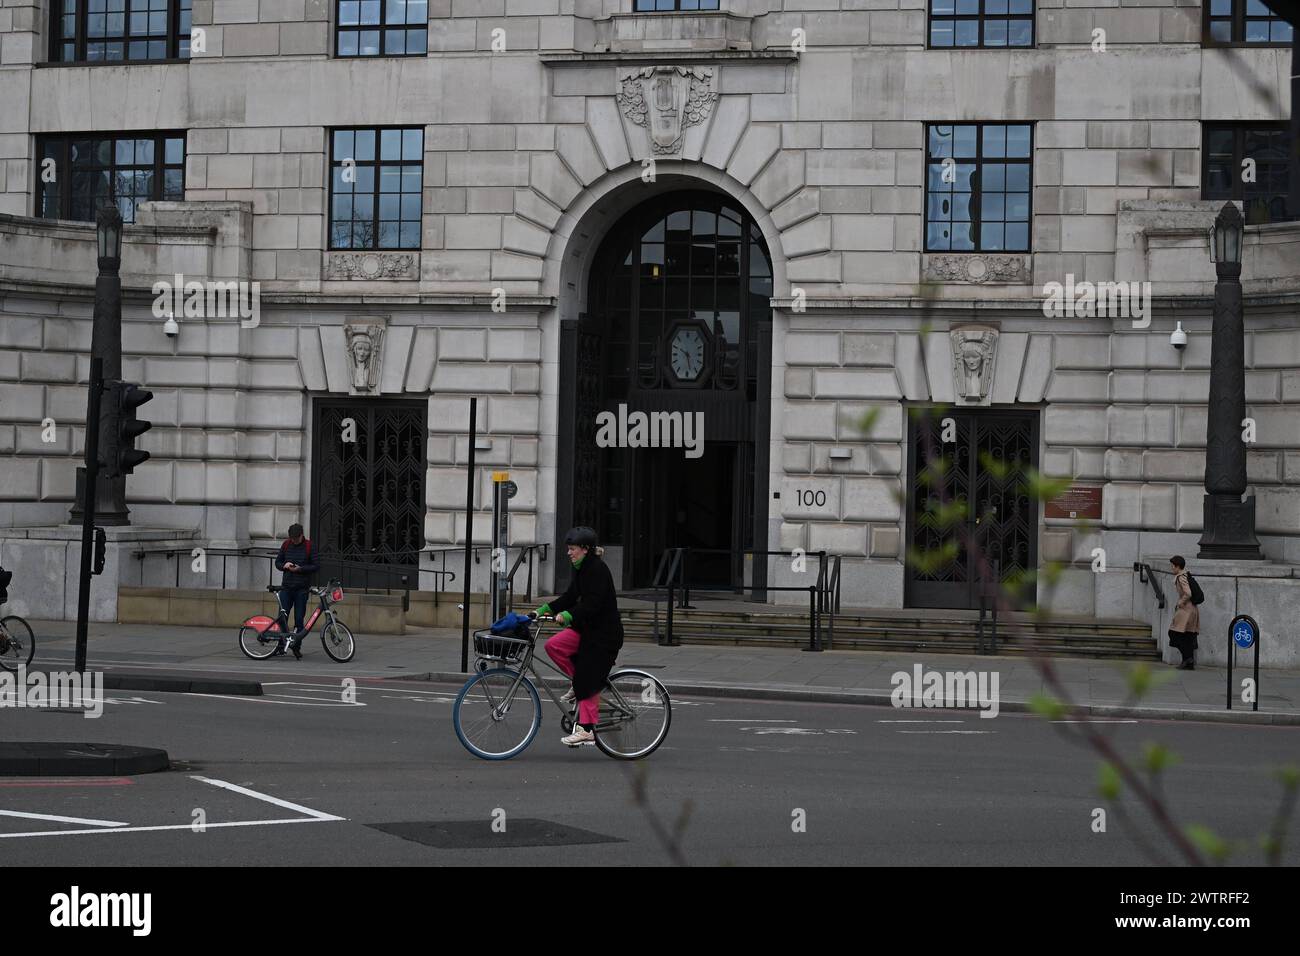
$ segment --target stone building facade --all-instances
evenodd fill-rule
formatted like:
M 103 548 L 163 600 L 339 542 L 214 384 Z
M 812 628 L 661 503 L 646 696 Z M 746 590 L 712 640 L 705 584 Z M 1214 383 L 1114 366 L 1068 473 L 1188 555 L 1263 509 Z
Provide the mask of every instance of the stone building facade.
M 454 546 L 463 540 L 469 396 L 479 395 L 480 505 L 487 503 L 493 467 L 515 479 L 513 544 L 552 542 L 579 518 L 598 524 L 626 587 L 646 585 L 659 549 L 685 539 L 704 549 L 823 550 L 842 555 L 845 604 L 968 606 L 971 590 L 916 581 L 903 558 L 920 539 L 914 407 L 952 405 L 961 430 L 1101 498 L 1092 528 L 1034 506 L 1019 516 L 1022 562 L 1065 561 L 1052 609 L 1106 618 L 1142 616 L 1131 564 L 1152 554 L 1194 553 L 1200 529 L 1213 283 L 1206 233 L 1223 200 L 1206 194 L 1209 126 L 1284 123 L 1289 114 L 1290 46 L 1207 47 L 1201 7 L 1171 0 L 1034 4 L 1032 47 L 936 49 L 926 0 L 721 0 L 719 11 L 635 12 L 633 0 L 429 0 L 423 55 L 340 57 L 337 0 L 193 0 L 190 59 L 121 63 L 51 62 L 50 0 L 2 0 L 0 34 L 0 527 L 66 523 L 82 446 L 94 266 L 94 226 L 69 220 L 43 170 L 66 134 L 172 133 L 184 139 L 182 194 L 141 196 L 125 238 L 124 376 L 151 388 L 149 460 L 129 481 L 135 524 L 188 529 L 210 547 L 272 544 L 295 519 L 308 524 L 320 545 L 351 553 Z M 1300 225 L 1269 221 L 1246 228 L 1247 413 L 1258 423 L 1248 471 L 1264 550 L 1275 560 L 1300 564 Z M 1030 129 L 1024 246 L 1009 226 L 983 251 L 947 247 L 941 138 L 960 125 L 983 137 Z M 347 164 L 338 131 L 418 130 L 413 169 L 419 241 L 375 249 L 374 235 L 337 241 Z M 603 450 L 595 447 L 592 414 L 621 404 L 647 411 L 705 411 L 705 465 L 692 465 L 680 449 Z M 257 324 L 227 316 L 178 314 L 179 336 L 164 336 L 152 286 L 175 278 L 259 284 Z M 1050 285 L 1150 282 L 1147 314 L 1048 314 Z M 673 242 L 699 249 L 680 301 L 649 302 L 660 261 L 672 281 Z M 366 461 L 330 452 L 345 417 L 362 422 Z M 653 311 L 659 333 L 629 344 L 620 324 Z M 772 561 L 773 583 L 808 584 L 785 560 Z M 982 479 L 973 436 L 970 495 Z M 1094 573 L 1095 547 L 1119 573 Z M 1169 345 L 1178 322 L 1189 338 L 1184 351 Z M 659 261 L 657 228 L 676 232 Z M 489 516 L 481 511 L 473 535 L 487 541 Z M 717 297 L 700 310 L 697 282 Z

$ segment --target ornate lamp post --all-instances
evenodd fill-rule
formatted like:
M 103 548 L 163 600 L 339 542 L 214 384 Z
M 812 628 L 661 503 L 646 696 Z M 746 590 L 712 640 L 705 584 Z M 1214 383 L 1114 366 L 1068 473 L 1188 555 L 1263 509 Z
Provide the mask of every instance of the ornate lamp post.
M 121 326 L 122 292 L 120 273 L 123 221 L 116 204 L 109 202 L 101 205 L 97 211 L 96 220 L 98 267 L 94 296 L 91 357 L 103 359 L 103 376 L 106 382 L 121 379 Z M 125 503 L 125 477 L 110 478 L 102 469 L 96 482 L 96 522 L 101 525 L 128 525 L 130 520 Z M 114 434 L 116 410 L 109 401 L 103 401 L 100 408 L 99 423 L 100 449 L 105 448 L 108 437 Z M 72 523 L 79 523 L 82 518 L 81 503 L 83 499 L 80 490 L 71 513 Z
M 1244 221 L 1234 202 L 1227 202 L 1218 214 L 1211 234 L 1217 276 L 1214 304 L 1205 473 L 1204 520 L 1198 558 L 1264 560 L 1255 532 L 1255 497 L 1241 500 L 1247 486 L 1246 451 L 1242 433 L 1245 408 L 1244 329 L 1240 278 Z

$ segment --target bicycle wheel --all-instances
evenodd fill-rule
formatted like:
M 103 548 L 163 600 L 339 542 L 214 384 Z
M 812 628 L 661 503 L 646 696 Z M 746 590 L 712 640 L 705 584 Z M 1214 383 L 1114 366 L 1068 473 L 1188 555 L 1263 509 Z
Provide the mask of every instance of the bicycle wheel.
M 16 671 L 19 667 L 30 664 L 34 656 L 35 642 L 34 635 L 30 627 L 22 617 L 10 616 L 0 619 L 0 668 L 10 671 Z
M 340 621 L 334 620 L 324 626 L 321 637 L 323 646 L 326 653 L 333 661 L 340 663 L 347 663 L 353 659 L 355 652 L 355 643 L 350 629 Z
M 644 758 L 657 749 L 667 736 L 671 721 L 671 701 L 666 688 L 652 675 L 640 670 L 625 669 L 611 673 L 601 697 L 599 721 L 595 730 L 595 744 L 610 757 L 629 760 Z
M 249 658 L 255 660 L 262 660 L 268 658 L 274 654 L 279 643 L 287 635 L 274 624 L 261 630 L 249 624 L 245 624 L 241 628 L 239 634 L 239 644 L 242 651 Z
M 453 722 L 458 738 L 469 751 L 482 759 L 495 760 L 509 759 L 526 749 L 534 738 L 541 724 L 541 704 L 536 688 L 526 677 L 521 680 L 511 696 L 507 699 L 519 672 L 505 667 L 501 667 L 479 673 L 464 685 L 453 706 Z

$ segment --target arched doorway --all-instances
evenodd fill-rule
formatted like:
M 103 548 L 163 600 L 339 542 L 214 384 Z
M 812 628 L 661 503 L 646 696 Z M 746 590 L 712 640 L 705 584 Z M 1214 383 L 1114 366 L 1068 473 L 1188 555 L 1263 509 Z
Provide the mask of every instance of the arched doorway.
M 713 190 L 665 192 L 631 209 L 611 227 L 591 261 L 586 311 L 561 334 L 561 444 L 573 448 L 570 462 L 561 457 L 560 495 L 571 489 L 572 499 L 561 504 L 562 522 L 595 526 L 620 572 L 623 588 L 648 586 L 665 548 L 691 547 L 691 583 L 719 586 L 740 582 L 744 549 L 767 547 L 767 459 L 771 329 L 772 263 L 759 228 L 740 204 Z

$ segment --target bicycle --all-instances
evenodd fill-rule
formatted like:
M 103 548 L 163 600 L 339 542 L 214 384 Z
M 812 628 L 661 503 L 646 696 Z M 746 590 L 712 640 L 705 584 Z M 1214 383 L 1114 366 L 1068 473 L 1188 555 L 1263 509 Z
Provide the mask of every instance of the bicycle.
M 308 592 L 319 597 L 319 606 L 305 623 L 301 637 L 305 639 L 323 614 L 328 620 L 322 629 L 321 640 L 326 654 L 335 662 L 346 663 L 354 659 L 355 643 L 350 629 L 338 619 L 332 606 L 342 600 L 344 595 L 340 582 L 332 581 L 324 587 L 309 587 Z M 245 655 L 254 660 L 264 660 L 274 655 L 281 644 L 295 636 L 289 628 L 287 609 L 282 608 L 275 618 L 264 615 L 255 615 L 244 621 L 239 632 L 239 645 Z M 276 595 L 282 589 L 274 585 L 267 585 L 267 591 Z
M 0 619 L 0 669 L 15 672 L 21 667 L 29 665 L 33 659 L 36 644 L 33 632 L 26 620 L 14 614 Z
M 540 684 L 562 713 L 560 724 L 566 733 L 572 733 L 576 718 L 577 702 L 567 706 L 535 670 L 536 644 L 544 619 L 539 617 L 530 625 L 527 639 L 493 634 L 488 630 L 474 631 L 477 674 L 464 685 L 453 705 L 453 722 L 459 740 L 471 753 L 485 760 L 503 760 L 516 756 L 530 745 L 541 726 L 542 708 L 536 685 Z M 645 758 L 661 745 L 671 724 L 671 700 L 665 687 L 654 676 L 638 669 L 624 668 L 611 671 L 601 693 L 599 720 L 594 732 L 594 744 L 611 758 L 631 760 Z M 542 659 L 541 663 L 567 680 L 571 679 L 556 667 Z

